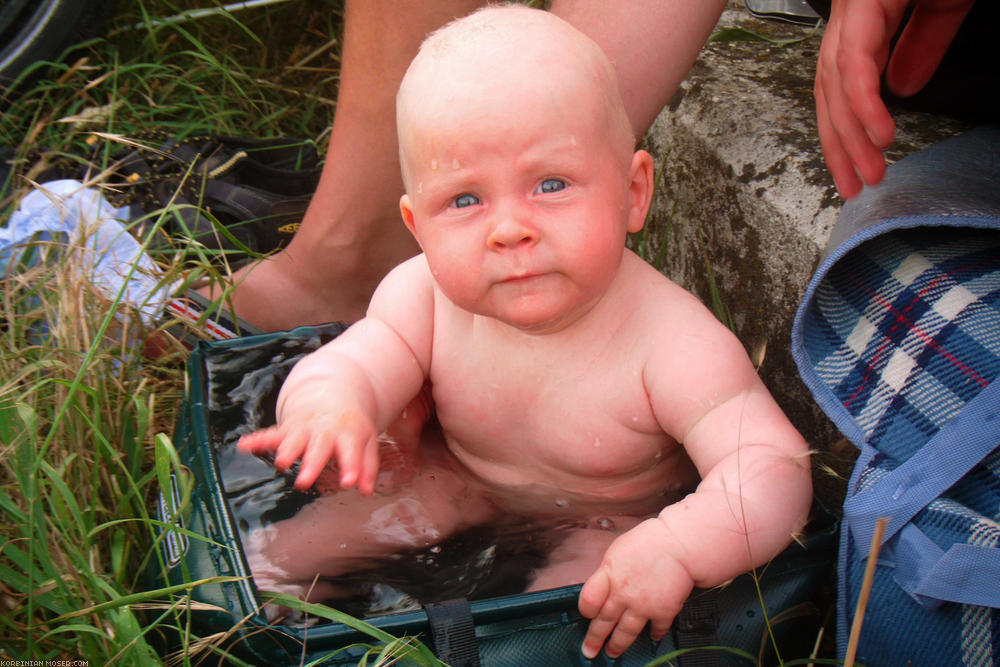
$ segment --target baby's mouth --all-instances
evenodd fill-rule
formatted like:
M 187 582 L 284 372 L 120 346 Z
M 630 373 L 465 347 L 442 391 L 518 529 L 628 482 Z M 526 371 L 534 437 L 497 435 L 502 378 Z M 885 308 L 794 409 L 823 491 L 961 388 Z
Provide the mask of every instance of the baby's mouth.
M 543 271 L 517 271 L 498 281 L 501 283 L 515 284 L 520 283 L 525 283 L 545 276 L 549 272 Z
M 497 284 L 508 289 L 515 289 L 522 292 L 526 291 L 533 292 L 542 289 L 543 281 L 547 274 L 543 273 L 532 273 L 528 274 L 521 274 L 508 277 L 500 281 Z

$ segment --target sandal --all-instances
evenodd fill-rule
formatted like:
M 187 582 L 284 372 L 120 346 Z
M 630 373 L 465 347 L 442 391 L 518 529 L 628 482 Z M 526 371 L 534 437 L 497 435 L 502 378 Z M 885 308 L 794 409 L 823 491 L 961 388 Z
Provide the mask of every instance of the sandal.
M 215 135 L 199 135 L 181 139 L 156 133 L 145 137 L 160 141 L 158 148 L 139 147 L 118 158 L 114 173 L 109 177 L 110 193 L 107 198 L 116 206 L 135 205 L 148 215 L 171 206 L 171 215 L 164 229 L 168 236 L 192 240 L 209 249 L 223 251 L 230 266 L 246 263 L 251 257 L 281 249 L 296 232 L 317 184 L 321 169 L 315 144 L 308 140 L 283 138 L 252 139 Z

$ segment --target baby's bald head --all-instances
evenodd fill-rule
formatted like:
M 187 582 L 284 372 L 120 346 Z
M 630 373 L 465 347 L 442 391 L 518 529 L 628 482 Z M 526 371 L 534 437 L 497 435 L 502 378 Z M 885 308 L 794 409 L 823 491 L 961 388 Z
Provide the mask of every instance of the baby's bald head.
M 582 33 L 551 13 L 518 5 L 490 6 L 453 22 L 428 36 L 404 77 L 397 98 L 397 122 L 404 180 L 408 186 L 407 159 L 415 141 L 423 141 L 428 128 L 453 127 L 468 119 L 476 120 L 495 113 L 512 117 L 555 109 L 567 114 L 588 114 L 606 123 L 609 140 L 618 145 L 627 160 L 634 149 L 635 140 L 620 94 L 614 69 L 599 46 Z

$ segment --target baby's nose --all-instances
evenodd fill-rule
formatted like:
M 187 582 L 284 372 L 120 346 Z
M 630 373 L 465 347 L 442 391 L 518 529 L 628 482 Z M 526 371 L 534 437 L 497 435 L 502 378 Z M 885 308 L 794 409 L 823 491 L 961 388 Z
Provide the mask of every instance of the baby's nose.
M 539 234 L 537 228 L 530 224 L 514 217 L 504 217 L 494 225 L 487 242 L 490 249 L 495 250 L 512 249 L 517 247 L 534 245 L 539 240 Z

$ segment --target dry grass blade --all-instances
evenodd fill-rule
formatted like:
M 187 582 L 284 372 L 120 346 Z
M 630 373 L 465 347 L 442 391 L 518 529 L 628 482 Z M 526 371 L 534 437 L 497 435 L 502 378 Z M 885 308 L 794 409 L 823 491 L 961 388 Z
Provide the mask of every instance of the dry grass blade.
M 883 535 L 889 522 L 888 518 L 883 518 L 876 519 L 876 523 L 860 591 L 855 610 L 845 654 L 844 667 L 853 667 L 855 660 L 866 609 L 872 587 Z

